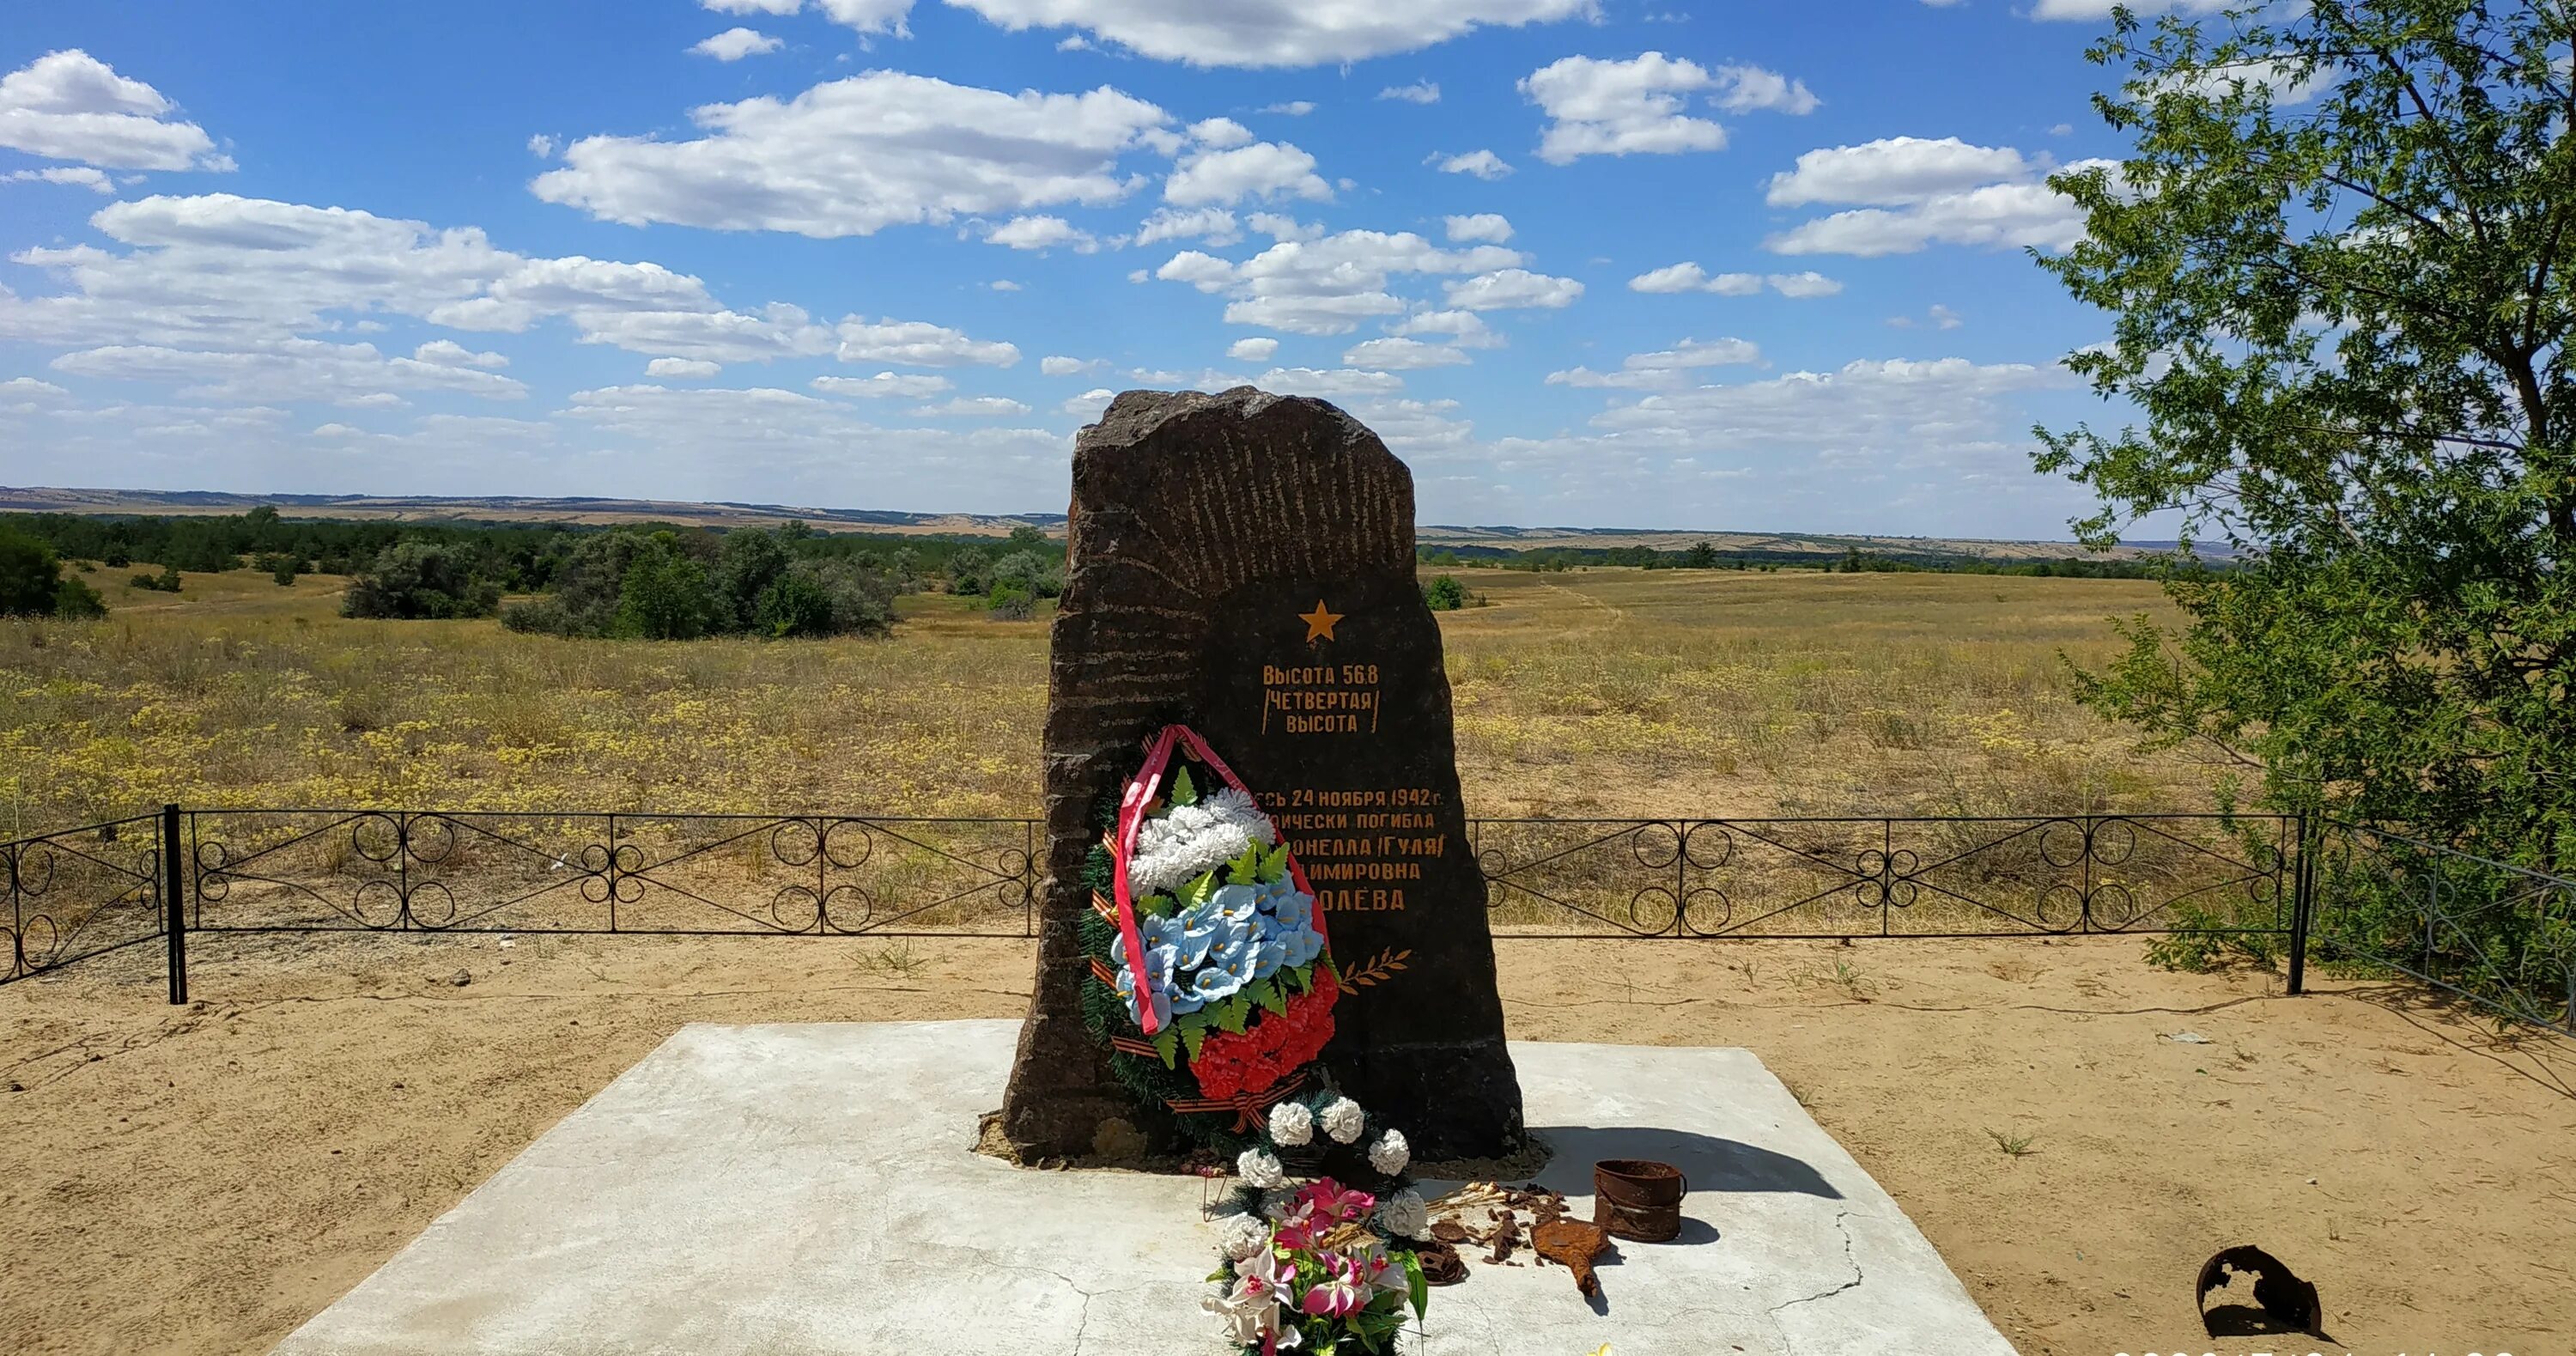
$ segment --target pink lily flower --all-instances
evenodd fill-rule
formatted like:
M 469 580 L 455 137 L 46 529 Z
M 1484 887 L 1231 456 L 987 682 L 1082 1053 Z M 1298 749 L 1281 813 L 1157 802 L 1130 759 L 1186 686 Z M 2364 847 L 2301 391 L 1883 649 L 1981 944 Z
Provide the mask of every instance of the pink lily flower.
M 1327 1253 L 1320 1260 L 1325 1275 L 1309 1288 L 1300 1306 L 1309 1315 L 1342 1318 L 1357 1312 L 1366 1305 L 1370 1297 L 1369 1288 L 1361 1276 L 1359 1267 L 1351 1258 Z

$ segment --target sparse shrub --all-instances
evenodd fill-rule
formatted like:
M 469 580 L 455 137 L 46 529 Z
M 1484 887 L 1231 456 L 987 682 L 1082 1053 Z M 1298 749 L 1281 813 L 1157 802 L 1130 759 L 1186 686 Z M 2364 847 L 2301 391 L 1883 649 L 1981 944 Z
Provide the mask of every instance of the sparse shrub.
M 165 565 L 158 573 L 139 572 L 130 579 L 130 586 L 139 589 L 177 594 L 182 590 L 183 582 L 179 573 L 175 567 Z

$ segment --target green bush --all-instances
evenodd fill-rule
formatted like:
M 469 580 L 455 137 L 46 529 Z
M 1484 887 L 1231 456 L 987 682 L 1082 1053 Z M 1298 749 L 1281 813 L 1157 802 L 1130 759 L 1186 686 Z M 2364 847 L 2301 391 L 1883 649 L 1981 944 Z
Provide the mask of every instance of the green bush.
M 1063 592 L 1063 574 L 1061 558 L 1029 550 L 1019 550 L 1003 556 L 992 567 L 990 576 L 994 589 L 1011 585 L 1034 598 L 1053 598 Z
M 497 610 L 501 590 L 497 584 L 474 574 L 471 556 L 446 544 L 426 541 L 404 541 L 383 549 L 369 570 L 357 575 L 342 601 L 343 616 L 366 619 L 437 619 L 487 617 Z
M 1455 577 L 1444 574 L 1436 577 L 1422 588 L 1424 602 L 1433 611 L 1458 610 L 1466 605 L 1467 594 L 1462 584 Z
M 1028 620 L 1034 613 L 1034 597 L 1026 587 L 1016 582 L 999 582 L 993 586 L 988 596 L 988 617 L 993 620 L 1010 621 Z
M 949 560 L 947 570 L 949 593 L 968 596 L 986 594 L 993 584 L 993 556 L 982 547 L 969 547 L 956 552 Z
M 183 582 L 177 568 L 165 565 L 158 573 L 138 572 L 129 580 L 130 586 L 139 589 L 177 594 L 182 590 Z
M 60 580 L 54 596 L 53 616 L 68 619 L 90 619 L 104 616 L 107 611 L 103 598 L 90 584 L 76 576 L 66 576 Z

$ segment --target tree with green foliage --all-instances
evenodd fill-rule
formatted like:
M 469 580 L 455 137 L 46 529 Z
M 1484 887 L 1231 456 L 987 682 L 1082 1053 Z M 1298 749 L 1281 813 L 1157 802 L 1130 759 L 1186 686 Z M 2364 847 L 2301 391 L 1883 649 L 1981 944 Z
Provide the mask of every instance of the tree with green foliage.
M 130 580 L 130 586 L 139 589 L 177 594 L 183 590 L 183 580 L 175 566 L 165 565 L 158 573 L 137 572 Z
M 1422 593 L 1426 606 L 1433 611 L 1457 610 L 1465 606 L 1467 595 L 1462 583 L 1453 576 L 1443 574 L 1436 577 L 1423 586 Z
M 786 538 L 767 530 L 754 528 L 729 531 L 718 548 L 714 579 L 724 617 L 716 629 L 730 631 L 754 629 L 764 594 L 773 589 L 787 572 L 792 558 Z
M 1697 542 L 1684 553 L 1681 563 L 1682 568 L 1704 570 L 1716 568 L 1719 562 L 1717 551 L 1710 542 L 1703 540 Z
M 990 576 L 993 588 L 1013 587 L 1033 598 L 1052 598 L 1062 594 L 1064 583 L 1061 552 L 1050 551 L 1044 554 L 1028 550 L 1016 550 L 995 561 Z
M 992 583 L 993 555 L 981 546 L 962 549 L 950 556 L 947 565 L 949 593 L 970 596 L 987 593 Z
M 443 542 L 403 541 L 383 549 L 368 570 L 355 576 L 341 603 L 343 616 L 366 619 L 439 619 L 487 617 L 497 609 L 501 592 L 498 585 L 475 574 L 469 554 Z
M 2125 74 L 2095 105 L 2135 146 L 2124 162 L 2070 169 L 2050 181 L 2086 212 L 2087 238 L 2041 264 L 2113 319 L 2113 339 L 2068 360 L 2100 395 L 2133 401 L 2142 422 L 2112 432 L 2043 430 L 2038 466 L 2089 486 L 2100 508 L 2076 527 L 2103 543 L 2141 514 L 2178 511 L 2186 540 L 2226 542 L 2242 567 L 2178 572 L 2167 585 L 2184 623 L 2125 622 L 2126 656 L 2082 684 L 2087 700 L 2163 742 L 2202 741 L 2259 770 L 2264 798 L 2279 808 L 2322 808 L 2505 860 L 2565 873 L 2576 859 L 2576 401 L 2566 341 L 2576 322 L 2576 99 L 2568 8 L 2451 0 L 2319 0 L 2235 11 L 2214 25 L 2168 17 L 2149 30 L 2123 11 L 2090 57 Z
M 687 641 L 706 634 L 724 619 L 724 600 L 715 591 L 707 569 L 681 549 L 676 533 L 654 532 L 637 550 L 621 581 L 612 634 L 626 638 Z
M 52 616 L 68 618 L 86 618 L 104 615 L 106 606 L 97 591 L 77 576 L 62 574 L 60 558 L 48 544 L 22 533 L 0 525 L 0 615 Z

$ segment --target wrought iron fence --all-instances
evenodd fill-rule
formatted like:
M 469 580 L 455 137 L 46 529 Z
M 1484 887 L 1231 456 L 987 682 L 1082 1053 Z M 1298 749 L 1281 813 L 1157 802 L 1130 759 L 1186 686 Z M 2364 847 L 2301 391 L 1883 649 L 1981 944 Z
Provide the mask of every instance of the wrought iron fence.
M 1039 824 L 1031 820 L 595 813 L 500 813 L 394 810 L 194 810 L 184 812 L 190 928 L 207 932 L 342 931 L 812 935 L 911 934 L 1031 936 Z
M 8 952 L 0 983 L 12 982 L 125 947 L 168 939 L 173 931 L 164 907 L 167 816 L 143 815 L 0 843 L 0 890 L 5 890 Z
M 2014 818 L 1476 819 L 1468 827 L 1496 936 L 1537 938 L 1760 939 L 1988 937 L 2189 933 L 2265 941 L 2288 959 L 2288 990 L 2300 993 L 2312 942 L 2330 964 L 2392 969 L 2513 1019 L 2576 1032 L 2576 882 L 2379 831 L 2296 816 L 2193 814 L 2084 815 Z M 188 932 L 489 932 L 789 936 L 1034 936 L 1045 828 L 1028 818 L 164 808 L 162 812 L 0 843 L 10 955 L 2 983 L 157 938 L 167 945 L 171 1001 L 185 1001 Z
M 2010 936 L 2188 931 L 2291 935 L 2295 921 L 2299 820 L 2285 815 L 2082 815 L 2021 818 L 1823 818 L 1473 821 L 1471 832 L 1497 934 L 1565 937 L 1788 938 Z
M 2319 903 L 2309 942 L 2320 962 L 2332 967 L 2394 971 L 2507 1018 L 2576 1034 L 2576 881 L 2372 828 L 2328 821 L 2307 861 Z

